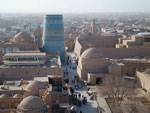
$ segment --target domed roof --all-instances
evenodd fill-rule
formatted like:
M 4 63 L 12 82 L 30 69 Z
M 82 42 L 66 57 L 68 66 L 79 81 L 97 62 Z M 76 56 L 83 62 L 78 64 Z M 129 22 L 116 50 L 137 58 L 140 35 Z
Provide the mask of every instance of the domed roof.
M 2 94 L 1 93 L 0 98 L 7 98 L 10 97 L 6 94 Z
M 90 48 L 86 50 L 82 53 L 81 58 L 84 59 L 98 58 L 103 58 L 103 54 L 99 51 L 99 49 L 94 48 Z
M 24 98 L 18 106 L 17 109 L 22 111 L 26 111 L 26 113 L 31 112 L 29 113 L 34 113 L 36 111 L 38 113 L 43 113 L 41 112 L 44 106 L 44 105 L 41 99 L 39 98 L 41 97 L 33 96 L 29 96 L 25 98 Z
M 32 37 L 28 34 L 25 32 L 20 32 L 16 34 L 10 41 L 12 43 L 33 43 L 34 42 Z
M 39 93 L 39 89 L 45 88 L 44 87 L 44 86 L 42 82 L 38 81 L 33 81 L 31 82 L 26 86 L 25 91 L 30 92 L 32 92 L 33 95 L 38 95 Z
M 20 94 L 16 94 L 12 97 L 15 98 L 21 98 L 24 97 Z
M 80 43 L 88 42 L 88 43 L 92 41 L 98 40 L 100 37 L 100 35 L 92 34 L 88 33 L 90 34 L 84 34 L 80 35 L 77 39 Z

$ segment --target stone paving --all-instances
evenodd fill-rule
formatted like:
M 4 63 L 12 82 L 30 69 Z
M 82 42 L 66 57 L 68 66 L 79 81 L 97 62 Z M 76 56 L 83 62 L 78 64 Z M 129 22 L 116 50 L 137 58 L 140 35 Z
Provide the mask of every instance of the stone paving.
M 98 95 L 98 99 L 97 97 L 98 101 L 101 111 L 104 111 L 101 113 L 111 113 L 111 111 L 106 101 L 103 97 L 99 97 Z
M 87 97 L 87 102 L 89 102 L 85 105 L 80 106 L 82 107 L 77 107 L 77 113 L 81 113 L 79 112 L 82 111 L 82 113 L 98 113 L 97 110 L 97 102 L 94 100 L 90 100 L 90 96 L 88 96 L 85 89 L 81 90 L 75 91 L 81 93 L 81 95 L 83 95 Z
M 85 105 L 80 106 L 82 107 L 77 107 L 77 113 L 81 113 L 79 112 L 82 111 L 82 113 L 111 113 L 110 108 L 109 109 L 108 105 L 105 100 L 104 97 L 100 96 L 98 96 L 97 100 L 99 101 L 94 100 L 90 100 L 90 96 L 86 93 L 86 88 L 81 88 L 83 89 L 77 90 L 75 91 L 82 94 L 80 95 L 83 95 L 87 97 L 87 101 L 89 102 Z M 76 75 L 76 70 L 72 69 L 73 68 L 69 68 L 73 65 L 71 64 L 68 65 L 69 77 L 69 82 L 71 86 L 71 84 L 73 85 L 71 81 L 75 79 L 74 78 Z M 98 112 L 98 105 L 99 105 L 102 112 Z

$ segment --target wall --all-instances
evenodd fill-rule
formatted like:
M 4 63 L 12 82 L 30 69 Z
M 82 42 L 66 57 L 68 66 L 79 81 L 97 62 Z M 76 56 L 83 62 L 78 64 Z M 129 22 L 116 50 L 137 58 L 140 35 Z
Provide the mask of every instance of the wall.
M 149 93 L 150 91 L 150 74 L 145 74 L 141 72 L 138 72 L 137 70 L 136 74 L 138 79 L 138 81 L 142 88 L 146 89 Z
M 0 101 L 0 108 L 7 109 L 7 110 L 10 109 L 16 109 L 18 105 L 22 100 L 24 98 L 1 98 Z
M 78 58 L 80 57 L 81 53 L 82 46 L 81 45 L 79 42 L 78 38 L 77 38 L 75 43 L 74 52 Z
M 79 64 L 77 68 L 77 72 L 80 78 L 84 80 L 87 80 L 88 73 L 91 72 L 107 73 L 108 72 L 107 67 L 109 63 L 107 60 L 99 58 L 94 58 L 96 59 L 83 59 L 81 60 L 80 58 Z
M 90 35 L 92 36 L 88 35 L 84 35 L 86 36 L 81 36 L 81 37 L 76 39 L 74 52 L 75 52 L 78 58 L 79 58 L 79 57 L 86 49 L 91 48 L 115 48 L 115 46 L 118 41 L 118 36 L 105 36 L 101 35 L 103 36 L 99 35 L 98 36 L 96 35 Z
M 23 79 L 30 80 L 34 78 L 35 77 L 43 77 L 49 75 L 63 75 L 63 71 L 62 68 L 58 68 L 44 67 L 5 67 L 7 68 L 3 67 L 1 68 L 0 69 L 0 78 L 1 82 L 5 80 L 19 80 Z

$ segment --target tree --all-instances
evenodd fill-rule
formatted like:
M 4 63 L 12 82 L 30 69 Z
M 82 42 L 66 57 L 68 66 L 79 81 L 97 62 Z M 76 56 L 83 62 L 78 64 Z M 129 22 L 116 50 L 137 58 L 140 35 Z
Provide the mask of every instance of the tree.
M 121 104 L 123 101 L 123 100 L 127 95 L 127 90 L 125 82 L 123 76 L 110 76 L 108 77 L 107 77 L 105 81 L 106 81 L 104 84 L 104 92 L 106 96 L 107 94 L 108 99 L 110 99 L 114 104 L 121 105 Z
M 131 110 L 130 113 L 138 113 L 138 111 L 135 104 L 133 106 L 133 103 L 130 107 Z

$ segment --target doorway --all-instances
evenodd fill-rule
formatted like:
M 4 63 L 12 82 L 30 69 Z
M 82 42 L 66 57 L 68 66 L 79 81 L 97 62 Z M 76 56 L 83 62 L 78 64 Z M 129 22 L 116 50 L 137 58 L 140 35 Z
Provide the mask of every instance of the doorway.
M 103 79 L 100 77 L 98 78 L 96 78 L 96 84 L 102 84 L 103 83 Z

